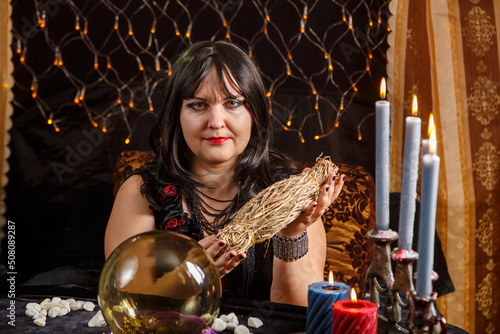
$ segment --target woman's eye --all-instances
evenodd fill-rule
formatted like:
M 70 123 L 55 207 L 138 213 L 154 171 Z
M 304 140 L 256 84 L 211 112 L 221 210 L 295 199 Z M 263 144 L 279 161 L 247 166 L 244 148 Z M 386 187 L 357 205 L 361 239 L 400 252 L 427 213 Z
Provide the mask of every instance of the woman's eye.
M 227 102 L 227 106 L 233 108 L 238 107 L 244 104 L 247 101 L 233 100 L 232 100 Z
M 204 108 L 204 104 L 200 102 L 196 102 L 194 103 L 188 104 L 187 106 L 192 109 L 196 110 L 200 110 Z

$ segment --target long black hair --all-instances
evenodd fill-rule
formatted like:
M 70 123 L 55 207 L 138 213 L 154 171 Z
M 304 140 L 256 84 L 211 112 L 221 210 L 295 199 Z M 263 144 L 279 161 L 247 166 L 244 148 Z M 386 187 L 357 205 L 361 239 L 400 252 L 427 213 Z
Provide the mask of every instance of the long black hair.
M 201 83 L 212 69 L 214 69 L 226 93 L 231 97 L 223 77 L 227 75 L 241 95 L 245 97 L 253 121 L 250 141 L 240 156 L 234 171 L 233 181 L 238 187 L 238 193 L 235 200 L 226 209 L 226 217 L 231 215 L 250 198 L 269 185 L 297 171 L 291 159 L 270 149 L 271 129 L 268 100 L 262 79 L 255 64 L 248 55 L 232 43 L 224 41 L 202 41 L 192 45 L 180 54 L 172 66 L 171 73 L 166 82 L 164 102 L 159 112 L 157 121 L 150 133 L 150 144 L 158 158 L 141 173 L 144 180 L 142 191 L 154 209 L 162 209 L 158 199 L 159 190 L 166 183 L 177 183 L 186 199 L 190 199 L 196 186 L 203 186 L 189 170 L 189 157 L 190 151 L 183 136 L 180 124 L 180 113 L 183 100 L 194 96 Z

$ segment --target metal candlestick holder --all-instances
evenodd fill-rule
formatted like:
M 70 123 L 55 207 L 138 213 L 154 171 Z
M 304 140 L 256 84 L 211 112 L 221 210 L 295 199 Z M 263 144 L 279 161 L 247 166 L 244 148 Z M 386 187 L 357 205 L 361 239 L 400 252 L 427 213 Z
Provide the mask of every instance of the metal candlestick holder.
M 424 333 L 435 334 L 443 334 L 447 333 L 447 324 L 445 318 L 433 313 L 433 306 L 437 297 L 437 293 L 433 292 L 429 299 L 417 296 L 415 290 L 410 290 L 408 293 L 408 300 L 412 300 L 407 320 L 407 326 L 411 334 L 420 334 Z
M 411 299 L 407 299 L 407 303 L 401 299 L 401 293 L 406 297 L 409 291 L 414 290 L 413 275 L 413 264 L 418 258 L 418 254 L 412 250 L 407 250 L 395 248 L 391 255 L 392 260 L 396 262 L 395 273 L 395 279 L 393 284 L 388 288 L 388 292 L 385 303 L 384 315 L 388 320 L 398 323 L 402 318 L 402 309 L 410 308 Z
M 368 300 L 376 304 L 380 309 L 380 293 L 387 292 L 394 282 L 394 278 L 391 265 L 390 248 L 391 243 L 398 238 L 398 233 L 390 229 L 386 230 L 379 230 L 375 229 L 367 232 L 367 237 L 374 242 L 374 252 L 373 259 L 368 269 L 362 293 L 362 299 Z M 378 281 L 378 278 L 382 278 L 386 284 L 385 288 L 381 286 Z

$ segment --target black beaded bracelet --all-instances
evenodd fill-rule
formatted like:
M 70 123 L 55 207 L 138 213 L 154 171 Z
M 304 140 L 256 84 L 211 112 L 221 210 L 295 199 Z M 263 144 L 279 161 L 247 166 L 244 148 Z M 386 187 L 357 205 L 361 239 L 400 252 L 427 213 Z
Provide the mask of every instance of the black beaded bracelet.
M 273 235 L 273 247 L 274 255 L 278 258 L 284 261 L 288 262 L 297 260 L 301 258 L 308 253 L 308 240 L 307 229 L 302 234 L 296 237 L 291 238 L 283 237 L 277 234 Z

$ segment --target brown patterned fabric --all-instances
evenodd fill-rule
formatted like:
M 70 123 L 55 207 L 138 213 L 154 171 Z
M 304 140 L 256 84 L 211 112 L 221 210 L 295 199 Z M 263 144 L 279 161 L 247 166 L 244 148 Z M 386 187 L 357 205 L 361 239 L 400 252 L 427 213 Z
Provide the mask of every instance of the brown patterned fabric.
M 121 152 L 113 171 L 113 194 L 115 197 L 119 189 L 122 184 L 129 175 L 147 162 L 148 162 L 154 159 L 155 155 L 152 151 L 125 151 Z
M 422 137 L 427 138 L 427 128 L 429 113 L 434 113 L 438 146 L 437 153 L 441 159 L 436 224 L 437 231 L 442 243 L 450 274 L 456 291 L 438 299 L 438 305 L 448 322 L 472 333 L 500 334 L 500 249 L 498 242 L 500 235 L 500 87 L 500 4 L 498 0 L 429 1 L 392 1 L 390 26 L 393 32 L 388 40 L 391 50 L 388 54 L 388 98 L 393 107 L 391 161 L 391 191 L 396 192 L 400 189 L 405 116 L 409 115 L 412 95 L 418 94 L 419 113 L 422 120 Z
M 373 243 L 366 236 L 366 232 L 375 228 L 375 188 L 374 181 L 370 174 L 360 166 L 351 166 L 343 164 L 337 164 L 339 168 L 339 174 L 345 174 L 346 178 L 342 192 L 322 218 L 327 236 L 327 259 L 325 267 L 325 279 L 328 280 L 329 270 L 333 272 L 335 280 L 345 283 L 354 288 L 359 292 L 363 281 L 364 274 L 368 268 L 372 258 Z
M 328 280 L 329 270 L 333 272 L 336 281 L 342 282 L 354 287 L 359 291 L 361 282 L 371 260 L 372 243 L 366 237 L 366 232 L 375 227 L 374 195 L 374 181 L 368 172 L 361 167 L 338 164 L 340 174 L 346 174 L 344 187 L 339 197 L 330 207 L 330 209 L 322 218 L 327 235 L 327 260 L 325 266 L 325 280 Z M 153 152 L 143 151 L 129 151 L 121 153 L 114 171 L 114 191 L 115 195 L 127 176 L 145 163 L 152 160 L 155 156 Z

